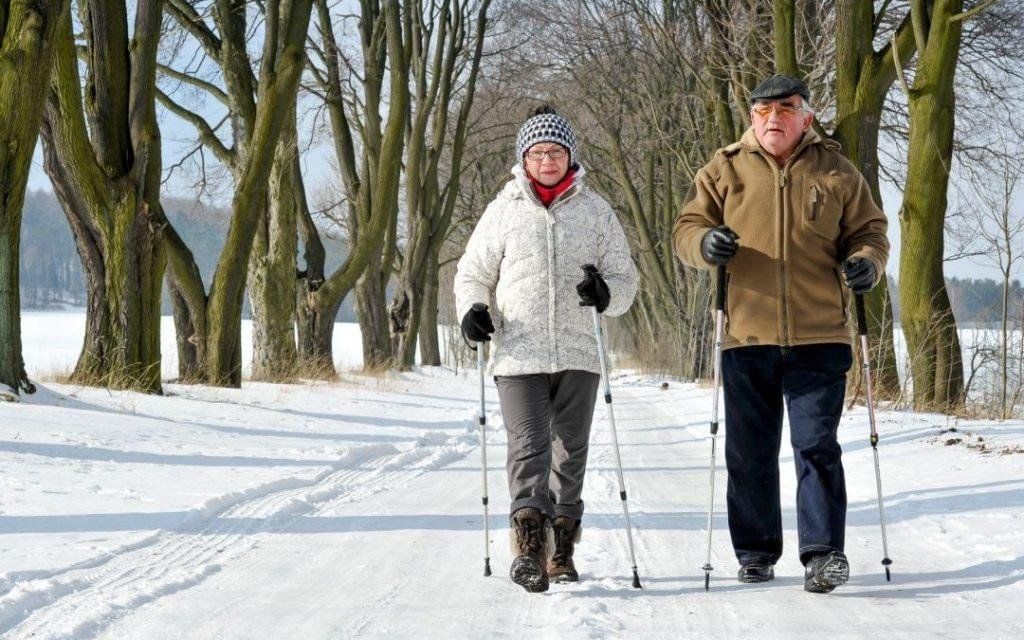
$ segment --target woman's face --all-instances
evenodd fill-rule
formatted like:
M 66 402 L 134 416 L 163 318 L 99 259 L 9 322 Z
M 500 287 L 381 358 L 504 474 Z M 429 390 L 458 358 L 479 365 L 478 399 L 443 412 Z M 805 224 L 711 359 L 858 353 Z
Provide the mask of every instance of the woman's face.
M 570 159 L 568 151 L 565 147 L 556 143 L 542 142 L 532 146 L 525 152 L 525 167 L 532 178 L 543 185 L 549 187 L 553 186 L 562 180 L 568 171 Z

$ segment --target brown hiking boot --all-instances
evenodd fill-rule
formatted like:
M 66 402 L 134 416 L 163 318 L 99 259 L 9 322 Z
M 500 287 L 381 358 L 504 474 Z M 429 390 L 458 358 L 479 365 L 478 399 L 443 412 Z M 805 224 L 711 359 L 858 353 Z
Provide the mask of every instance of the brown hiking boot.
M 572 582 L 577 582 L 579 578 L 573 560 L 574 544 L 579 542 L 581 531 L 579 522 L 565 516 L 559 516 L 553 521 L 554 544 L 553 552 L 548 565 L 547 571 L 550 581 L 557 583 Z
M 546 569 L 548 553 L 548 529 L 547 518 L 537 508 L 527 507 L 516 511 L 512 518 L 512 551 L 515 556 L 511 565 L 510 574 L 511 580 L 529 592 L 542 592 L 548 590 L 549 580 Z

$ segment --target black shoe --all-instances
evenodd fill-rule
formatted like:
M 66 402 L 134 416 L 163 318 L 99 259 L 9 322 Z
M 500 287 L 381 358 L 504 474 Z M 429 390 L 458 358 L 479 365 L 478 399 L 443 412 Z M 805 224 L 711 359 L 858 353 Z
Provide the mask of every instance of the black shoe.
M 760 583 L 770 581 L 774 579 L 774 570 L 773 566 L 769 564 L 752 563 L 741 566 L 738 572 L 738 580 L 742 583 Z
M 805 580 L 804 589 L 809 592 L 816 593 L 828 593 L 847 582 L 849 577 L 849 565 L 846 557 L 842 551 L 833 551 L 815 556 L 808 561 L 805 567 Z

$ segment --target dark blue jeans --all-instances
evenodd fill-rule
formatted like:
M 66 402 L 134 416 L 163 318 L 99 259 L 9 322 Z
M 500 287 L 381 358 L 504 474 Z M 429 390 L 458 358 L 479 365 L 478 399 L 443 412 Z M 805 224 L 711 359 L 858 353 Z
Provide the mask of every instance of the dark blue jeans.
M 812 556 L 832 550 L 843 550 L 847 499 L 837 431 L 844 401 L 846 374 L 852 363 L 852 351 L 848 344 L 818 344 L 789 347 L 769 345 L 732 348 L 722 353 L 722 377 L 725 411 L 725 451 L 728 474 L 727 501 L 729 527 L 735 553 L 741 565 L 754 562 L 774 564 L 781 556 L 783 546 L 778 463 L 782 433 L 783 399 L 787 406 L 797 478 L 797 512 L 800 560 L 805 564 Z

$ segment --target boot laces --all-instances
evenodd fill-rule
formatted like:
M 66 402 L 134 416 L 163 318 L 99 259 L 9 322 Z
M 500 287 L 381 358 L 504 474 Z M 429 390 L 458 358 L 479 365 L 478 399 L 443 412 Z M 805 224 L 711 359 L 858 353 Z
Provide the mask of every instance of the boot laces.
M 562 566 L 566 566 L 572 555 L 573 549 L 573 541 L 574 531 L 558 527 L 554 527 L 555 547 L 554 552 L 552 555 L 552 562 L 557 565 Z
M 540 523 L 531 518 L 525 518 L 517 522 L 518 526 L 520 539 L 524 541 L 527 548 L 534 553 L 539 553 L 542 548 L 542 527 Z

